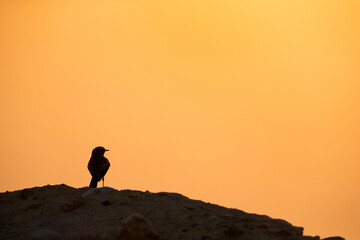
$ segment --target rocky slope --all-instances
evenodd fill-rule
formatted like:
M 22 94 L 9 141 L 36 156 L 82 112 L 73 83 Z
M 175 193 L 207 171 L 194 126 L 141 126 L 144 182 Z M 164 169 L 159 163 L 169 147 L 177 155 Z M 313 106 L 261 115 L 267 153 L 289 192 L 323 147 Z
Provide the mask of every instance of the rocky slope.
M 82 188 L 78 189 L 63 185 L 38 187 L 12 192 L 0 193 L 0 239 L 69 239 L 73 240 L 98 239 L 156 239 L 158 235 L 160 239 L 179 240 L 211 240 L 215 239 L 264 240 L 319 240 L 319 237 L 303 236 L 303 228 L 293 226 L 284 220 L 274 219 L 267 216 L 246 213 L 235 209 L 230 209 L 196 200 L 192 200 L 177 193 L 155 193 L 125 190 L 120 191 L 110 188 L 100 188 L 96 189 Z M 126 236 L 121 233 L 127 225 L 122 225 L 128 217 L 137 212 L 145 217 L 152 226 L 152 231 L 158 234 L 150 236 L 151 235 Z M 147 227 L 146 219 L 134 227 L 130 226 L 130 232 L 142 231 L 141 228 Z M 343 238 L 336 237 L 331 240 L 343 240 Z

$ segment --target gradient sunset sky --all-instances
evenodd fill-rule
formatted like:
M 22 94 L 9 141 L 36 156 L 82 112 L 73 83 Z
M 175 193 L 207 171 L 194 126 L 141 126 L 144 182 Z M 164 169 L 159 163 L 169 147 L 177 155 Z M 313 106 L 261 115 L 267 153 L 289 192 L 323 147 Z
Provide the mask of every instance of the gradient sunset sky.
M 45 0 L 1 0 L 0 5 L 0 104 L 1 108 L 0 133 L 0 192 L 10 191 L 50 184 L 65 184 L 75 187 L 86 187 L 90 181 L 87 165 L 92 149 L 100 145 L 111 150 L 105 154 L 112 164 L 105 179 L 105 185 L 120 189 L 178 192 L 191 198 L 286 220 L 305 229 L 305 234 L 326 237 L 339 235 L 351 240 L 359 240 L 360 191 L 360 1 L 354 0 L 144 0 L 115 1 Z

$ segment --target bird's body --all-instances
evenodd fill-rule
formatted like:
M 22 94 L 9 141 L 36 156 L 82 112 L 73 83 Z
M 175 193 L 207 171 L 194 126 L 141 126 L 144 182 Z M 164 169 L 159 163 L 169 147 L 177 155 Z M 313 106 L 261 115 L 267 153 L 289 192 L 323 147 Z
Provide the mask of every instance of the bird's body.
M 91 175 L 92 175 L 92 179 L 90 183 L 89 187 L 93 187 L 95 188 L 97 187 L 97 183 L 102 179 L 104 183 L 104 177 L 108 170 L 110 166 L 110 164 L 108 160 L 104 155 L 105 151 L 109 151 L 102 147 L 97 147 L 92 151 L 92 155 L 89 161 L 88 165 L 88 169 Z

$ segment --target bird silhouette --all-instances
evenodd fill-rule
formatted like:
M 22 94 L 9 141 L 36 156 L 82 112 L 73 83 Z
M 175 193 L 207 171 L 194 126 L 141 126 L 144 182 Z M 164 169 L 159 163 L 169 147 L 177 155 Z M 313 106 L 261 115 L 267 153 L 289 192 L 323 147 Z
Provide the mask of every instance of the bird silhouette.
M 92 177 L 89 187 L 97 188 L 97 184 L 102 178 L 103 182 L 103 188 L 104 186 L 104 177 L 108 170 L 110 166 L 110 163 L 106 157 L 104 157 L 104 153 L 110 150 L 108 150 L 103 147 L 100 146 L 93 149 L 91 158 L 90 159 L 88 165 L 88 169 Z

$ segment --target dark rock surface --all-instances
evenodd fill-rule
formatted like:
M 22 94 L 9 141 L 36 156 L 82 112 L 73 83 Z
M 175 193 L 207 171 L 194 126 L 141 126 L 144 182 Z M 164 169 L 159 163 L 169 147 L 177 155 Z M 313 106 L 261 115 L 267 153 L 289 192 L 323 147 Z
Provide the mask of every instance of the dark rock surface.
M 138 213 L 148 219 L 154 230 L 162 239 L 187 240 L 214 240 L 218 239 L 261 240 L 319 240 L 319 237 L 303 236 L 303 228 L 294 226 L 283 220 L 271 218 L 267 216 L 247 213 L 240 210 L 230 209 L 196 200 L 192 200 L 177 193 L 155 193 L 127 190 L 119 191 L 108 187 L 95 189 L 83 188 L 78 189 L 63 185 L 48 186 L 38 187 L 12 192 L 0 193 L 0 233 L 1 239 L 70 239 L 74 240 L 87 239 L 120 239 L 119 234 L 120 229 L 125 220 L 134 213 Z M 328 240 L 344 240 L 339 237 L 325 239 Z

